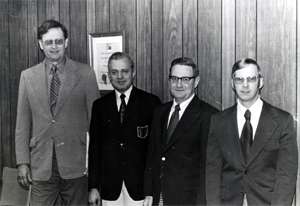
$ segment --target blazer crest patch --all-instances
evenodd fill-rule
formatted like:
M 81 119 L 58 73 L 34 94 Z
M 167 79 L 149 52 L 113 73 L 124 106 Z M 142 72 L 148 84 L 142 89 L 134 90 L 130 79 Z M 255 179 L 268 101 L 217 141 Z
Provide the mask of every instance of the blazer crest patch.
M 138 137 L 143 139 L 147 137 L 148 135 L 148 125 L 145 126 L 141 127 L 143 126 L 138 126 L 137 129 L 137 135 Z

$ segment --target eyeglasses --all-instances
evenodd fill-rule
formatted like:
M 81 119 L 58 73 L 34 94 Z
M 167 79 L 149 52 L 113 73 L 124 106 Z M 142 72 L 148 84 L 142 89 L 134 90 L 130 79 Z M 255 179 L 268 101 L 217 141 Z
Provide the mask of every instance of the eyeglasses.
M 44 46 L 52 46 L 54 41 L 55 44 L 56 45 L 62 45 L 64 43 L 64 39 L 56 39 L 53 41 L 54 40 L 46 40 L 42 42 L 46 45 Z
M 176 83 L 180 80 L 183 82 L 181 83 L 188 84 L 189 83 L 191 79 L 196 78 L 194 77 L 183 77 L 169 76 L 169 81 L 170 79 L 171 83 Z
M 243 84 L 245 80 L 246 79 L 248 83 L 255 83 L 260 76 L 258 75 L 259 76 L 255 76 L 244 78 L 237 77 L 233 78 L 234 82 L 237 84 Z

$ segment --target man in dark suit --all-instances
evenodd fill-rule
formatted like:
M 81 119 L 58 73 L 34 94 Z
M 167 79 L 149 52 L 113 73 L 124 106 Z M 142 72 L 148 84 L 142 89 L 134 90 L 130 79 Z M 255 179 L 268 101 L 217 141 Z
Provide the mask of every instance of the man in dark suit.
M 160 106 L 155 110 L 150 139 L 145 176 L 145 192 L 146 198 L 145 205 L 163 205 L 205 205 L 205 174 L 206 152 L 206 146 L 211 116 L 219 110 L 199 99 L 195 94 L 195 89 L 200 81 L 199 72 L 192 59 L 184 57 L 173 60 L 169 73 L 169 79 L 173 100 Z
M 101 200 L 103 205 L 113 205 L 132 206 L 137 205 L 142 206 L 144 201 L 143 186 L 143 181 L 150 130 L 153 112 L 155 107 L 161 104 L 158 97 L 138 89 L 132 85 L 136 73 L 132 59 L 124 53 L 116 52 L 109 58 L 108 65 L 108 76 L 115 90 L 94 102 L 92 112 L 92 117 L 90 129 L 89 166 L 89 201 L 91 205 L 99 205 Z M 100 195 L 98 190 L 100 188 Z
M 86 171 L 86 148 L 87 136 L 91 115 L 92 102 L 99 97 L 99 91 L 94 70 L 89 66 L 72 60 L 65 56 L 65 51 L 68 44 L 68 38 L 67 29 L 61 24 L 54 20 L 46 20 L 38 29 L 38 42 L 45 55 L 45 60 L 41 63 L 23 71 L 21 75 L 20 82 L 17 114 L 16 135 L 15 139 L 16 145 L 16 158 L 19 172 L 18 177 L 19 182 L 26 186 L 32 185 L 30 205 L 53 205 L 59 195 L 61 196 L 63 201 L 69 205 L 88 205 L 88 191 L 87 193 L 88 181 Z
M 292 115 L 282 110 L 275 107 L 260 99 L 260 91 L 263 86 L 263 80 L 260 68 L 254 59 L 242 59 L 234 64 L 232 70 L 232 87 L 237 96 L 237 104 L 225 110 L 214 115 L 212 119 L 207 148 L 206 184 L 208 205 L 274 205 L 278 206 L 291 205 L 294 195 L 297 176 L 297 146 L 294 127 L 294 121 Z

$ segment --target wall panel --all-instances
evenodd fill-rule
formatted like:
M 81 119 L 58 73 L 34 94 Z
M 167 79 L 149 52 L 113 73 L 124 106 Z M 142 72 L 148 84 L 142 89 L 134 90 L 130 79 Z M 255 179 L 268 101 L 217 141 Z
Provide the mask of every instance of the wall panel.
M 266 0 L 262 1 L 259 1 L 257 6 L 258 10 L 257 37 L 257 60 L 261 67 L 263 75 L 265 76 L 264 81 L 264 87 L 262 91 L 262 96 L 264 99 L 280 108 L 284 109 L 290 112 L 294 115 L 296 114 L 296 109 L 295 105 L 296 99 L 296 23 L 296 0 L 287 1 L 283 0 Z
M 221 23 L 222 17 L 221 2 L 218 0 L 204 0 L 199 2 L 198 3 L 198 64 L 197 64 L 200 71 L 200 82 L 198 88 L 198 96 L 205 101 L 220 109 L 222 108 L 221 93 L 222 95 L 222 69 L 221 71 L 222 63 L 222 30 Z
M 137 1 L 137 16 L 140 18 L 137 18 L 137 56 L 136 71 L 137 87 L 146 91 L 151 92 L 151 82 L 152 78 L 151 67 L 151 15 L 151 1 L 149 0 L 145 0 L 141 1 Z
M 164 16 L 163 21 L 163 29 L 164 33 L 163 38 L 163 42 L 162 42 L 164 50 L 163 51 L 163 57 L 164 61 L 163 63 L 164 67 L 163 80 L 164 84 L 163 85 L 165 90 L 169 91 L 169 81 L 168 83 L 169 68 L 171 63 L 175 58 L 182 57 L 183 52 L 182 49 L 183 48 L 182 43 L 183 43 L 182 32 L 183 17 L 182 12 L 182 0 L 164 0 L 163 3 L 163 12 Z M 170 93 L 165 92 L 163 98 L 164 101 L 167 101 L 171 99 Z

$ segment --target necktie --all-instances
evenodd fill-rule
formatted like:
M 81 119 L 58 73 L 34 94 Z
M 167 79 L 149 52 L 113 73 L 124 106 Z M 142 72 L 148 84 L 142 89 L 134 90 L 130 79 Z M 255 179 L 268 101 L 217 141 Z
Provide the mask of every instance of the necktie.
M 120 95 L 121 100 L 120 111 L 119 109 L 120 118 L 121 124 L 122 122 L 124 117 L 126 106 L 125 97 L 127 96 L 123 94 Z
M 61 85 L 57 72 L 57 68 L 54 64 L 51 69 L 53 75 L 52 78 L 50 86 L 50 102 L 52 115 L 53 115 L 55 110 L 58 97 L 59 93 L 60 85 Z
M 167 131 L 167 138 L 166 143 L 168 143 L 177 125 L 179 121 L 179 115 L 180 107 L 178 103 L 175 107 L 175 109 L 171 116 L 169 124 Z
M 242 150 L 245 161 L 246 163 L 249 154 L 250 148 L 252 144 L 253 140 L 252 139 L 252 132 L 253 134 L 251 123 L 250 124 L 251 113 L 248 109 L 244 114 L 246 121 L 243 128 L 242 133 L 240 140 Z

